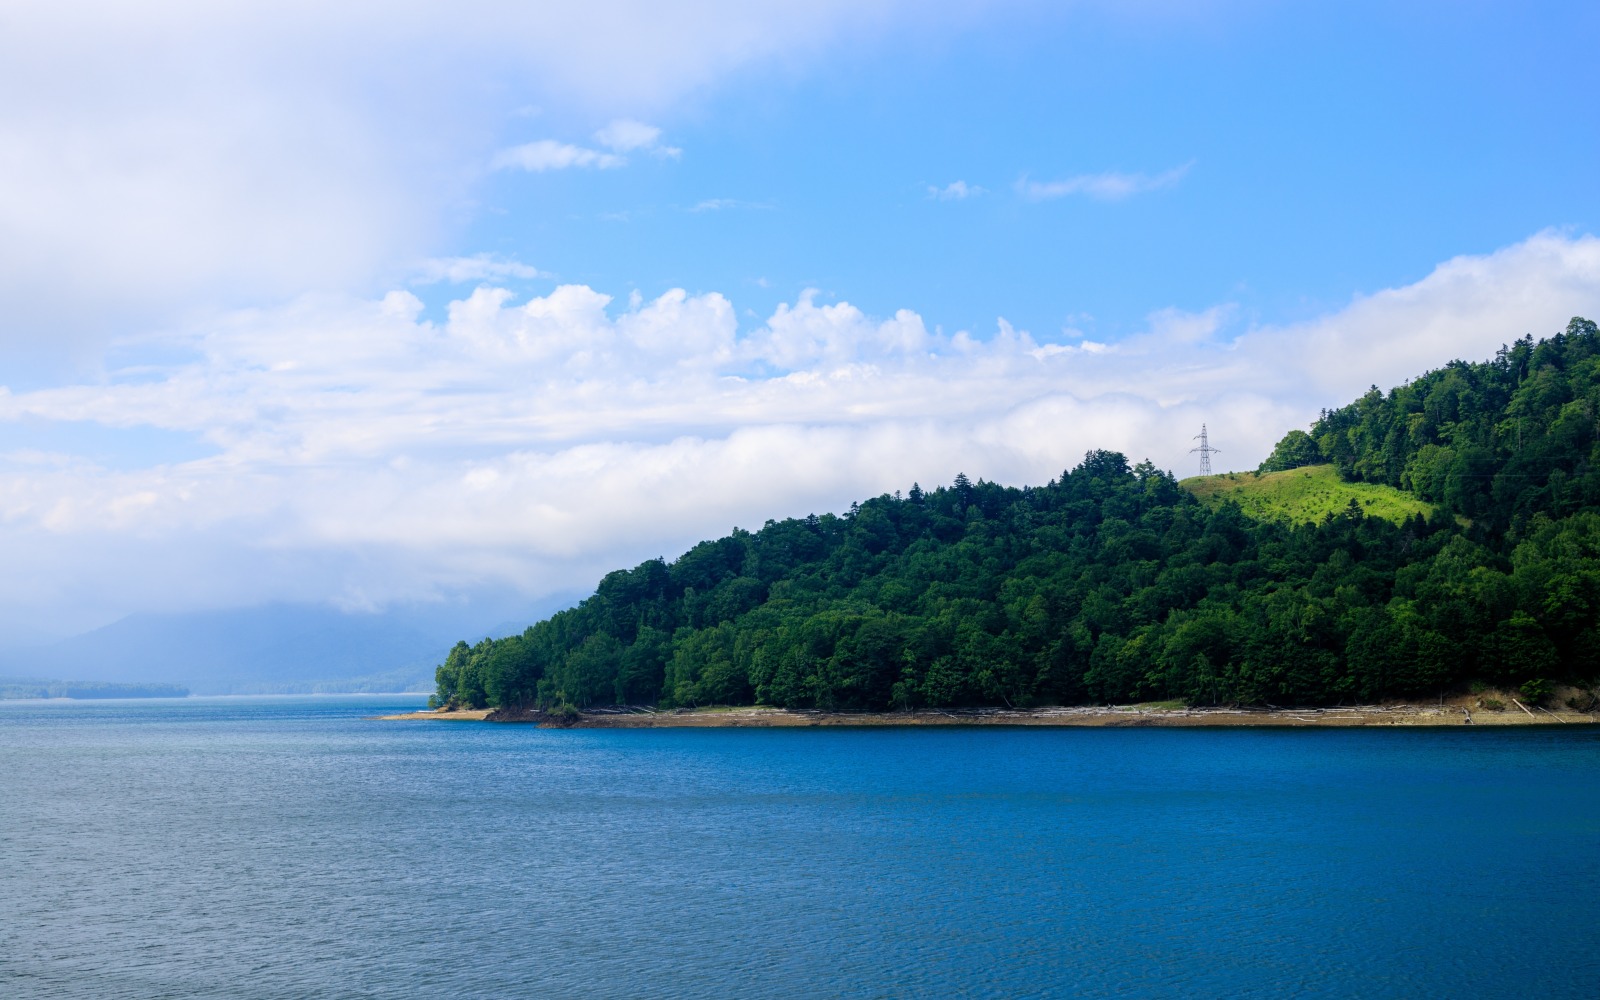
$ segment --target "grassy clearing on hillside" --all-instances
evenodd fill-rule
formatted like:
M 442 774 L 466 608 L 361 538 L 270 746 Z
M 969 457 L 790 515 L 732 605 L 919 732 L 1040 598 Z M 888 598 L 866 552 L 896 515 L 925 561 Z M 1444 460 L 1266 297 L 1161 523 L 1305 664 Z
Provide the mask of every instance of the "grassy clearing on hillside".
M 1342 512 L 1353 497 L 1365 514 L 1400 523 L 1417 514 L 1430 515 L 1434 507 L 1405 492 L 1383 485 L 1345 482 L 1339 479 L 1334 466 L 1329 464 L 1258 475 L 1248 472 L 1189 478 L 1179 484 L 1209 506 L 1218 506 L 1228 500 L 1236 501 L 1246 514 L 1262 520 L 1287 520 L 1297 523 L 1320 521 L 1326 514 Z

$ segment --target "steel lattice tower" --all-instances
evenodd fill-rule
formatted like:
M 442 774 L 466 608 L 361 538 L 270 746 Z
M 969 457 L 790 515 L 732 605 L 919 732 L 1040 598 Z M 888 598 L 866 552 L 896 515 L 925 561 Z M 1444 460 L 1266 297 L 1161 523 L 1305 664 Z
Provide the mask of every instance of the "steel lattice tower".
M 1203 422 L 1201 433 L 1194 438 L 1200 441 L 1199 447 L 1191 449 L 1191 453 L 1198 453 L 1200 457 L 1199 475 L 1212 475 L 1210 458 L 1212 454 L 1220 453 L 1221 449 L 1214 448 L 1209 445 L 1206 426 Z

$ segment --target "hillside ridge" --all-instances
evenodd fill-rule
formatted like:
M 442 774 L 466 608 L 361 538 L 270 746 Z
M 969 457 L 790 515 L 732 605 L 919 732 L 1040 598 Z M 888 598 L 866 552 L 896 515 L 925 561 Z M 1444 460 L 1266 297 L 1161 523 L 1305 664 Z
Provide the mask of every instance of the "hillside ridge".
M 1425 519 L 1436 513 L 1435 505 L 1421 501 L 1406 491 L 1380 483 L 1348 482 L 1339 477 L 1335 465 L 1326 463 L 1270 472 L 1227 473 L 1183 479 L 1179 484 L 1211 508 L 1230 501 L 1237 504 L 1246 515 L 1266 520 L 1285 520 L 1295 523 L 1315 522 L 1347 511 L 1353 501 L 1366 516 L 1380 517 L 1400 525 L 1419 515 Z

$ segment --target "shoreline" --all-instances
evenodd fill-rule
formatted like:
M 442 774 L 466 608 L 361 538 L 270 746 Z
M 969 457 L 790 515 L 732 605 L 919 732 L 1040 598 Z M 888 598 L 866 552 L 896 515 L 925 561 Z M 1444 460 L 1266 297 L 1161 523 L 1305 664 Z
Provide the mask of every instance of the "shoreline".
M 1513 705 L 1497 712 L 1448 702 L 1434 705 L 1399 704 L 1307 709 L 1265 708 L 1179 708 L 1146 705 L 1053 707 L 1023 710 L 1001 709 L 920 710 L 908 712 L 831 712 L 754 707 L 665 710 L 617 708 L 588 711 L 572 719 L 535 710 L 426 710 L 373 717 L 384 721 L 459 721 L 531 724 L 543 728 L 787 728 L 812 727 L 1038 726 L 1043 727 L 1225 727 L 1348 728 L 1375 726 L 1478 726 L 1482 727 L 1600 725 L 1600 715 L 1569 710 L 1531 709 Z

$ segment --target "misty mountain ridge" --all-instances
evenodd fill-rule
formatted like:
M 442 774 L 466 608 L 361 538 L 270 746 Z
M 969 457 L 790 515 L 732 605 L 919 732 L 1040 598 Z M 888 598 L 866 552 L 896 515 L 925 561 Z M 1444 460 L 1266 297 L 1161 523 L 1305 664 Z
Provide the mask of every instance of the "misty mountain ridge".
M 94 682 L 182 685 L 195 695 L 370 692 L 432 689 L 434 669 L 463 630 L 494 638 L 519 631 L 522 624 L 507 617 L 517 613 L 498 601 L 475 605 L 398 606 L 374 613 L 346 612 L 328 606 L 289 604 L 178 613 L 137 613 L 85 633 L 38 647 L 0 651 L 0 676 Z M 521 606 L 546 615 L 572 602 L 562 596 Z

